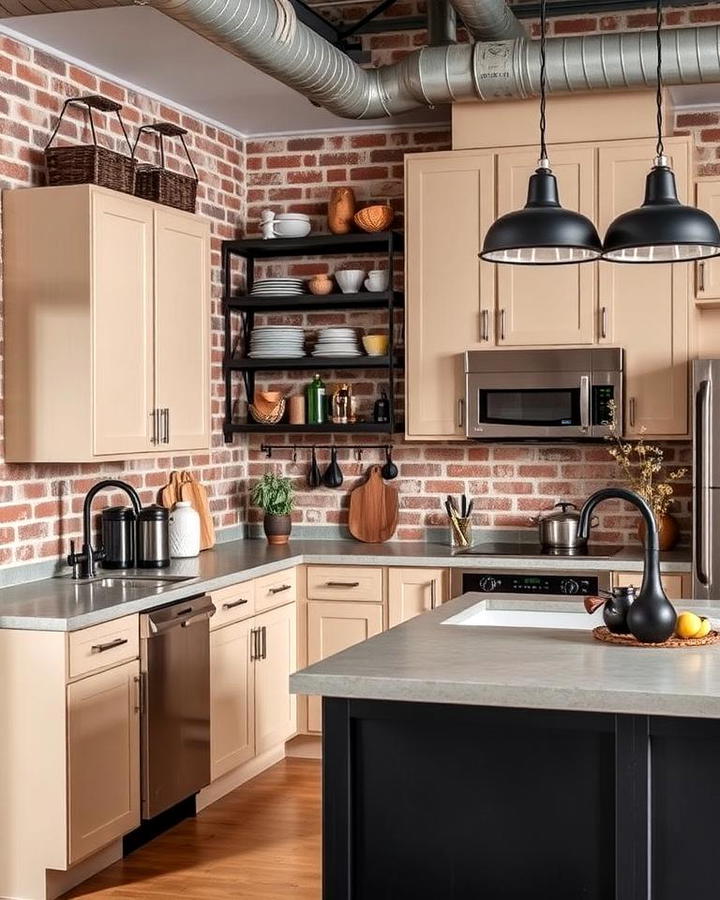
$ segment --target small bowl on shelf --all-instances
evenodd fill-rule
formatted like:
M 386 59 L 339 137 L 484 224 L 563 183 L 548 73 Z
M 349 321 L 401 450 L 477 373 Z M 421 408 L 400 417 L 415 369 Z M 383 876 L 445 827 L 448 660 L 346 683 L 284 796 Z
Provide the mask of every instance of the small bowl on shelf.
M 369 334 L 362 338 L 363 345 L 368 356 L 384 356 L 388 353 L 389 339 L 388 334 Z
M 394 211 L 391 206 L 378 204 L 365 207 L 357 212 L 354 216 L 354 223 L 363 230 L 370 233 L 383 231 L 388 229 L 394 218 Z
M 283 218 L 277 217 L 273 223 L 273 230 L 276 236 L 282 238 L 301 238 L 307 236 L 311 230 L 311 224 L 309 220 L 300 218 Z

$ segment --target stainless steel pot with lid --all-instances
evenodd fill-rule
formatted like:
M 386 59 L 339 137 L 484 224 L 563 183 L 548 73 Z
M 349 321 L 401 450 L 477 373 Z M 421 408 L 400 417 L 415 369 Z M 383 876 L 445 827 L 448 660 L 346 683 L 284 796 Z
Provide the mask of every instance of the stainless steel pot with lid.
M 585 546 L 588 541 L 577 536 L 580 513 L 575 504 L 568 502 L 557 502 L 551 510 L 532 518 L 532 522 L 538 526 L 539 540 L 542 546 L 552 549 L 577 549 Z M 591 526 L 595 527 L 598 523 L 597 517 L 592 517 Z

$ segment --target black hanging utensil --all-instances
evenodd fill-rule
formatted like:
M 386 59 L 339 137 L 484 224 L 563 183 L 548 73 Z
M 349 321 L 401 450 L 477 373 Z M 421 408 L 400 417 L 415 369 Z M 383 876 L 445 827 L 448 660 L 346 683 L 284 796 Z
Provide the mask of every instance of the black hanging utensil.
M 343 475 L 337 461 L 337 449 L 332 446 L 331 453 L 331 460 L 322 477 L 323 484 L 330 488 L 339 488 L 343 482 Z
M 311 464 L 307 479 L 307 483 L 310 488 L 318 488 L 322 482 L 322 478 L 318 464 L 315 447 L 313 446 L 311 456 Z
M 398 469 L 392 459 L 392 451 L 390 447 L 386 447 L 386 462 L 381 470 L 382 477 L 386 480 L 394 480 L 398 475 Z

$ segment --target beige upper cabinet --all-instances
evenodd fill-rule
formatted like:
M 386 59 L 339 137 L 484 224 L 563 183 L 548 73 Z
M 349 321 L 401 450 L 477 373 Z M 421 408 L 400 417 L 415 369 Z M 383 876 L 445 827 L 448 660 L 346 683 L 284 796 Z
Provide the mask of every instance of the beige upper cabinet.
M 15 462 L 81 462 L 179 450 L 203 449 L 209 447 L 209 225 L 199 218 L 121 193 L 87 185 L 11 190 L 3 193 L 6 351 L 5 368 L 6 402 L 5 431 L 7 460 Z
M 497 265 L 498 288 L 497 343 L 503 346 L 518 346 L 588 344 L 594 342 L 594 323 L 596 304 L 596 270 L 593 264 L 578 265 L 541 266 Z M 578 211 L 594 221 L 597 178 L 594 147 L 552 147 L 552 169 L 557 178 L 561 203 L 565 208 Z M 537 167 L 537 148 L 501 151 L 498 155 L 498 216 L 522 208 L 527 201 L 528 179 Z
M 383 630 L 383 607 L 381 603 L 346 600 L 310 600 L 307 604 L 307 622 L 308 664 L 315 663 L 379 633 Z M 308 697 L 308 731 L 319 732 L 322 727 L 322 718 L 320 697 Z
M 210 635 L 211 734 L 211 776 L 213 780 L 253 758 L 255 754 L 255 707 L 254 696 L 255 666 L 251 660 L 253 641 L 253 620 L 244 620 L 212 631 Z
M 393 627 L 424 612 L 434 609 L 447 599 L 448 582 L 447 569 L 389 567 L 388 572 L 388 626 Z
M 409 439 L 462 439 L 464 435 L 464 393 L 463 352 L 467 349 L 480 349 L 493 341 L 493 324 L 495 267 L 481 262 L 478 257 L 483 237 L 495 214 L 494 153 L 473 151 L 410 155 L 406 161 L 406 434 Z
M 625 433 L 629 436 L 638 436 L 644 427 L 650 436 L 684 437 L 688 432 L 689 295 L 692 264 L 654 265 L 602 263 L 599 267 L 600 312 L 604 327 L 600 341 L 625 348 Z M 618 213 L 638 207 L 643 199 L 645 179 L 651 165 L 653 144 L 643 140 L 601 146 L 599 152 L 599 177 L 600 191 L 598 224 L 602 234 Z M 687 203 L 690 178 L 690 139 L 679 137 L 666 139 L 666 150 L 676 175 L 679 199 Z
M 720 257 L 696 262 L 695 297 L 698 306 L 704 306 L 715 307 L 720 306 Z M 696 185 L 696 205 L 711 215 L 716 221 L 720 223 L 720 181 L 716 178 L 701 178 Z
M 260 615 L 254 619 L 254 626 L 258 634 L 259 656 L 255 664 L 255 725 L 256 751 L 258 755 L 274 747 L 293 736 L 297 730 L 297 697 L 289 692 L 289 677 L 297 669 L 297 612 L 295 603 L 291 603 Z
M 69 860 L 71 864 L 87 856 L 140 825 L 139 661 L 133 661 L 87 677 L 67 686 L 68 790 Z
M 163 435 L 171 451 L 209 447 L 210 395 L 208 379 L 210 342 L 209 333 L 210 248 L 208 226 L 200 219 L 189 219 L 186 214 L 163 208 L 155 208 L 155 316 L 156 330 L 155 369 L 156 407 L 165 411 L 167 435 Z

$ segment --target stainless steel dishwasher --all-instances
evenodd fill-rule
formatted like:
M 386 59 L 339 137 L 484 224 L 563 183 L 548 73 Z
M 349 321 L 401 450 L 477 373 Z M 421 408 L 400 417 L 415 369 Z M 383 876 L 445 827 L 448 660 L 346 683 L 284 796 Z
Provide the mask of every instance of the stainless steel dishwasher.
M 140 616 L 142 693 L 141 740 L 142 762 L 142 813 L 144 819 L 149 819 L 196 793 L 210 782 L 210 685 L 209 662 L 209 619 L 215 610 L 210 598 L 200 595 Z

